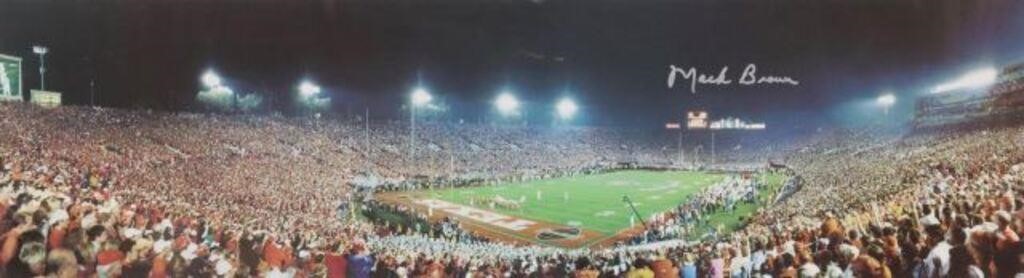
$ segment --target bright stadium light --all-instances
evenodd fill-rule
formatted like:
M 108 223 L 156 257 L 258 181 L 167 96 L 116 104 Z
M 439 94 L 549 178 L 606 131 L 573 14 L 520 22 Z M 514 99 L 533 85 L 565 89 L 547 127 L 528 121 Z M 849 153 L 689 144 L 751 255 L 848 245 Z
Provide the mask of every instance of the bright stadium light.
M 413 106 L 422 106 L 427 104 L 432 101 L 432 95 L 425 89 L 421 87 L 417 87 L 413 92 L 411 96 L 411 99 Z
M 975 88 L 987 86 L 992 84 L 995 82 L 999 72 L 993 68 L 985 68 L 972 71 L 953 81 L 936 86 L 932 91 L 932 93 L 940 93 L 963 88 Z
M 889 94 L 885 94 L 878 97 L 877 99 L 877 103 L 883 106 L 890 106 L 894 104 L 896 100 L 894 95 L 890 93 Z
M 33 46 L 33 53 L 36 54 L 47 54 L 48 52 L 48 48 L 43 46 Z
M 45 90 L 45 74 L 46 70 L 45 65 L 45 56 L 48 52 L 48 48 L 43 46 L 33 46 L 32 50 L 34 54 L 38 54 L 40 58 L 40 64 L 39 68 L 40 76 L 40 90 Z
M 300 84 L 299 88 L 299 92 L 304 96 L 308 97 L 317 94 L 321 92 L 321 88 L 318 86 L 308 81 L 304 81 Z
M 202 75 L 201 80 L 204 86 L 208 88 L 213 88 L 220 87 L 221 85 L 221 79 L 217 74 L 212 71 L 207 71 Z
M 574 101 L 568 98 L 564 98 L 560 100 L 556 106 L 558 116 L 562 119 L 571 119 L 575 114 L 577 112 L 578 108 Z
M 495 105 L 499 112 L 504 115 L 514 114 L 518 108 L 520 104 L 518 100 L 514 96 L 507 92 L 504 92 L 498 96 L 498 97 L 495 101 Z
M 889 110 L 891 106 L 895 104 L 896 100 L 895 96 L 891 93 L 887 93 L 878 97 L 876 101 L 878 105 L 882 106 L 883 108 L 884 114 L 886 114 L 887 115 Z

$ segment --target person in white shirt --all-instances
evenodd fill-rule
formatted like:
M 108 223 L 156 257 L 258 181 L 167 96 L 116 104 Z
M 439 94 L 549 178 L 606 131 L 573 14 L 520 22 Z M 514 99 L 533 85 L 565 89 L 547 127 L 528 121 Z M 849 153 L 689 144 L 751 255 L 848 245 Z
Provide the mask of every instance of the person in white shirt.
M 730 251 L 733 257 L 730 264 L 730 276 L 736 278 L 743 278 L 750 277 L 751 273 L 749 266 L 749 259 L 748 255 L 734 247 Z
M 953 246 L 946 241 L 944 230 L 938 225 L 930 225 L 925 228 L 928 235 L 927 240 L 931 248 L 923 263 L 918 277 L 926 278 L 929 277 L 946 277 L 949 270 L 950 260 L 950 250 Z

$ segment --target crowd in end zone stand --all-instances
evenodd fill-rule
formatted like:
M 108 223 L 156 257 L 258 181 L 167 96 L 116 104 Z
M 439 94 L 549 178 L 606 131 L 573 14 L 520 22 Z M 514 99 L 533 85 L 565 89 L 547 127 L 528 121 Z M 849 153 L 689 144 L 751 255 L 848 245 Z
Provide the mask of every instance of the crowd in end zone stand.
M 46 110 L 19 104 L 0 104 L 0 234 L 0 269 L 5 277 L 408 277 L 1015 277 L 1022 269 L 1024 246 L 1017 235 L 1024 231 L 1024 179 L 1024 128 L 1007 128 L 910 135 L 881 134 L 871 129 L 822 131 L 786 148 L 774 147 L 780 160 L 802 179 L 800 187 L 779 203 L 759 209 L 739 232 L 689 243 L 667 236 L 603 250 L 570 250 L 505 244 L 466 234 L 451 222 L 434 224 L 442 233 L 424 233 L 398 227 L 337 219 L 337 198 L 351 192 L 345 182 L 370 171 L 383 179 L 400 180 L 417 176 L 495 177 L 545 171 L 563 171 L 618 161 L 669 162 L 678 154 L 665 150 L 658 139 L 626 131 L 585 128 L 555 131 L 541 128 L 440 124 L 423 124 L 423 154 L 413 162 L 404 153 L 405 126 L 398 122 L 375 124 L 367 141 L 359 123 L 273 117 L 200 115 L 67 107 Z M 766 157 L 761 148 L 744 146 L 750 157 Z M 726 196 L 731 188 L 716 188 L 703 197 Z

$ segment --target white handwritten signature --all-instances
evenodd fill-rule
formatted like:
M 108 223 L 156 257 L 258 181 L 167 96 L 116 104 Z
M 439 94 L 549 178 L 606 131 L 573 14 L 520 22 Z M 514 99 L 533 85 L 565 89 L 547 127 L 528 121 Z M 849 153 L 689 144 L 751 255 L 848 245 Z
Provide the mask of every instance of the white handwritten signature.
M 727 74 L 729 67 L 725 66 L 719 71 L 718 75 L 699 74 L 694 66 L 686 70 L 671 64 L 670 67 L 667 81 L 667 85 L 670 89 L 674 87 L 677 76 L 682 76 L 682 78 L 690 80 L 690 89 L 691 93 L 696 93 L 697 84 L 718 85 L 729 85 L 733 83 L 733 80 L 728 78 Z M 737 83 L 740 85 L 750 86 L 760 84 L 786 84 L 794 86 L 799 85 L 799 81 L 795 80 L 788 76 L 772 76 L 768 75 L 760 76 L 756 74 L 757 68 L 755 64 L 748 64 L 743 71 Z

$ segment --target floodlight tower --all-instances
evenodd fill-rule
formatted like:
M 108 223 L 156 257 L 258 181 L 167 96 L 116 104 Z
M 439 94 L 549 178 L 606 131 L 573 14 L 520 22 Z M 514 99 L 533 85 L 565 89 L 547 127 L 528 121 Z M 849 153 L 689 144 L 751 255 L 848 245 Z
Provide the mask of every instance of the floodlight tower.
M 316 118 L 320 118 L 320 113 L 316 111 L 320 104 L 323 104 L 319 101 L 321 100 L 318 96 L 321 92 L 321 87 L 307 80 L 308 81 L 302 81 L 298 87 L 297 86 L 299 96 L 298 96 L 300 104 L 306 107 L 303 107 L 313 112 L 313 116 Z
M 232 103 L 231 105 L 233 109 L 238 110 L 239 109 L 238 98 L 238 94 L 234 93 L 231 89 L 222 83 L 222 78 L 216 73 L 212 70 L 207 70 L 200 78 L 201 81 L 206 89 L 212 91 L 216 90 L 226 92 L 232 96 Z
M 410 158 L 415 157 L 415 121 L 416 109 L 423 106 L 428 105 L 432 100 L 432 95 L 424 88 L 419 86 L 415 88 L 410 96 L 410 140 L 409 138 Z
M 40 58 L 39 73 L 40 71 L 40 90 L 45 91 L 45 56 L 48 52 L 48 48 L 44 46 L 33 46 L 33 53 L 38 54 Z

